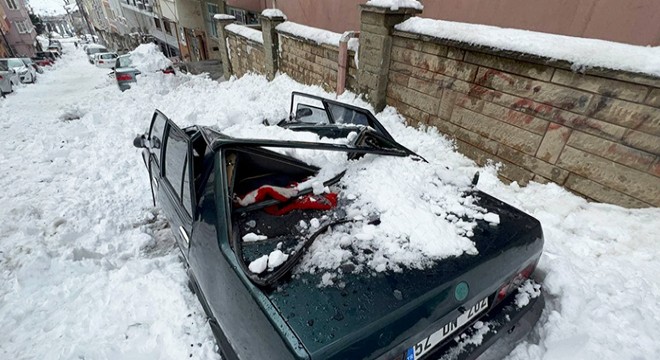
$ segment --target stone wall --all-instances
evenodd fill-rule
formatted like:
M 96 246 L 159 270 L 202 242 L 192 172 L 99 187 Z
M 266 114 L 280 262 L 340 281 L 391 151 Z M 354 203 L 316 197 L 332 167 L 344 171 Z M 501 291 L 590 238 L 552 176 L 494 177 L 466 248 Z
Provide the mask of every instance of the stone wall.
M 260 74 L 266 74 L 264 55 L 264 48 L 262 43 L 257 42 L 227 30 L 227 38 L 226 40 L 229 46 L 229 57 L 233 74 L 240 77 L 249 72 L 256 72 Z
M 483 165 L 489 158 L 503 164 L 500 174 L 503 179 L 524 184 L 530 181 L 553 182 L 589 199 L 631 207 L 660 206 L 660 79 L 642 75 L 608 70 L 590 70 L 585 74 L 572 72 L 568 63 L 536 58 L 529 55 L 499 51 L 395 30 L 392 35 L 392 44 L 385 101 L 399 110 L 411 125 L 424 124 L 433 126 L 455 139 L 459 151 Z
M 314 85 L 318 85 L 327 91 L 335 91 L 337 83 L 338 63 L 338 46 L 334 46 L 323 44 L 318 44 L 313 41 L 282 32 L 278 30 L 280 43 L 279 62 L 279 70 L 287 74 L 297 81 L 305 84 Z M 348 50 L 348 68 L 346 80 L 346 88 L 354 92 L 357 87 L 357 71 L 355 63 L 355 52 Z

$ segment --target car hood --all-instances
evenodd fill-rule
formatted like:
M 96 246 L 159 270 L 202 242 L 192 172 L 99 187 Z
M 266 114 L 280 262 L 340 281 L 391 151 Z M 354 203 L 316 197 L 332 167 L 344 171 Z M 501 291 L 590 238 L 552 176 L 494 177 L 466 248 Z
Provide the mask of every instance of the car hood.
M 543 244 L 543 236 L 540 223 L 534 218 L 482 192 L 475 191 L 480 206 L 500 215 L 500 224 L 494 227 L 479 219 L 473 238 L 479 254 L 447 258 L 436 263 L 433 267 L 421 270 L 413 269 L 396 272 L 345 274 L 342 278 L 343 287 L 334 286 L 320 287 L 322 274 L 301 274 L 280 284 L 276 289 L 264 290 L 264 293 L 289 327 L 301 341 L 313 359 L 352 359 L 375 358 L 387 352 L 403 354 L 405 346 L 410 346 L 411 337 L 429 332 L 433 325 L 448 323 L 458 315 L 458 308 L 463 305 L 468 306 L 486 297 L 493 301 L 494 295 L 502 284 L 540 255 Z M 469 296 L 461 303 L 454 296 L 454 286 L 463 281 L 469 285 Z

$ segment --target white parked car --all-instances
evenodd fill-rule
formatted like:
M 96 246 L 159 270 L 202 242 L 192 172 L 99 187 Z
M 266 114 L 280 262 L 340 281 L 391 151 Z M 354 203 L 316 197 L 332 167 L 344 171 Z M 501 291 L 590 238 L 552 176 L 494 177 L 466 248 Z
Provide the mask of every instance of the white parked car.
M 18 76 L 14 70 L 9 68 L 6 59 L 0 59 L 0 96 L 4 97 L 5 94 L 13 92 L 13 87 L 19 83 L 20 81 Z
M 85 50 L 89 60 L 90 64 L 94 64 L 95 56 L 100 53 L 109 53 L 108 49 L 101 45 L 95 44 L 89 44 Z
M 22 83 L 34 83 L 36 79 L 36 70 L 32 67 L 26 64 L 22 59 L 18 58 L 5 58 L 0 60 L 8 69 L 13 69 Z M 15 82 L 14 85 L 18 85 Z
M 118 56 L 116 53 L 106 52 L 108 53 L 97 53 L 95 56 L 95 61 L 94 59 L 95 64 L 97 67 L 106 68 L 113 68 L 115 65 L 116 60 Z

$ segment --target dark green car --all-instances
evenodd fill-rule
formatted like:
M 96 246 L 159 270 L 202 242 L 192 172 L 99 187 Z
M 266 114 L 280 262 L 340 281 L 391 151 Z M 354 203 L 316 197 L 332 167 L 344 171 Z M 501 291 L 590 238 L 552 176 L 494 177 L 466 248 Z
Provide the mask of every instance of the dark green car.
M 320 169 L 274 150 L 280 148 L 311 149 L 346 153 L 349 158 L 358 159 L 363 156 L 412 157 L 420 161 L 424 159 L 397 143 L 369 111 L 335 101 L 294 93 L 290 117 L 277 124 L 292 130 L 316 132 L 324 136 L 345 137 L 351 130 L 359 134 L 350 144 L 244 139 L 232 138 L 210 128 L 194 126 L 182 129 L 160 112 L 155 112 L 148 133 L 137 137 L 134 144 L 140 148 L 150 176 L 154 201 L 165 213 L 185 260 L 192 288 L 202 303 L 224 359 L 385 359 L 475 359 L 483 353 L 495 358 L 506 355 L 521 337 L 526 336 L 540 316 L 544 305 L 543 296 L 537 284 L 534 294 L 520 297 L 518 289 L 524 282 L 527 287 L 542 251 L 544 235 L 540 224 L 536 219 L 473 187 L 466 196 L 475 196 L 479 206 L 500 216 L 498 227 L 479 219 L 471 238 L 479 253 L 445 258 L 424 269 L 407 269 L 401 272 L 356 273 L 344 270 L 341 286 L 318 286 L 322 275 L 294 271 L 309 247 L 319 235 L 350 221 L 342 211 L 342 199 L 328 208 L 295 208 L 286 212 L 275 213 L 312 192 L 305 190 L 288 199 L 265 198 L 241 205 L 237 205 L 237 194 L 244 194 L 264 184 L 285 184 L 305 179 L 318 173 Z M 252 271 L 251 263 L 255 258 L 276 249 L 285 248 L 290 257 L 268 272 Z M 316 232 L 303 232 L 295 224 L 312 219 L 323 219 Z M 325 182 L 323 186 L 336 186 L 342 180 L 343 172 Z M 265 241 L 243 241 L 251 233 L 264 234 Z M 378 227 L 379 219 L 373 218 L 370 223 Z M 499 346 L 490 346 L 501 339 Z

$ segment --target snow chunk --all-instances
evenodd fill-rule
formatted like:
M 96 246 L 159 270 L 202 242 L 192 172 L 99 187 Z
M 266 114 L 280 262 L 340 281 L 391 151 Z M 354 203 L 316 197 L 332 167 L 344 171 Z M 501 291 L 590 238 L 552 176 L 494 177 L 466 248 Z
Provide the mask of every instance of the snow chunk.
M 660 76 L 660 47 L 647 47 L 631 45 L 602 40 L 581 38 L 575 37 L 491 26 L 413 17 L 394 27 L 398 30 L 405 31 L 487 47 L 530 54 L 552 59 L 569 61 L 575 71 L 587 67 L 597 67 L 643 73 L 653 75 Z
M 235 16 L 227 14 L 216 14 L 212 17 L 216 20 L 234 20 L 236 19 Z
M 266 240 L 267 238 L 267 236 L 255 234 L 255 233 L 250 232 L 242 237 L 243 241 L 248 242 L 252 242 Z
M 268 257 L 268 266 L 269 270 L 275 269 L 276 268 L 282 264 L 288 259 L 289 255 L 284 253 L 280 250 L 276 250 L 272 252 L 271 252 Z
M 541 294 L 541 285 L 532 280 L 527 279 L 518 289 L 518 292 L 515 297 L 515 303 L 518 308 L 521 308 L 529 304 L 530 300 L 537 297 Z
M 251 262 L 250 263 L 248 267 L 251 272 L 257 274 L 259 274 L 266 270 L 268 263 L 269 256 L 267 255 L 263 255 L 263 256 Z
M 320 221 L 316 218 L 314 218 L 310 220 L 310 224 L 312 228 L 316 228 L 320 227 Z
M 272 18 L 277 17 L 281 17 L 285 19 L 286 20 L 287 18 L 285 14 L 279 9 L 264 9 L 261 14 L 262 15 L 266 17 Z
M 263 37 L 262 32 L 251 28 L 246 26 L 235 24 L 230 24 L 225 27 L 225 29 L 235 34 L 239 35 L 255 42 L 263 44 Z
M 415 0 L 369 0 L 365 5 L 371 6 L 387 8 L 391 10 L 395 11 L 401 8 L 410 8 L 419 10 L 423 10 L 423 5 L 419 1 Z
M 484 215 L 483 216 L 483 220 L 492 224 L 496 225 L 500 223 L 500 218 L 498 214 L 492 213 L 488 213 Z
M 152 73 L 166 68 L 172 65 L 172 63 L 160 50 L 154 43 L 140 44 L 136 49 L 130 52 L 131 66 L 145 73 Z

